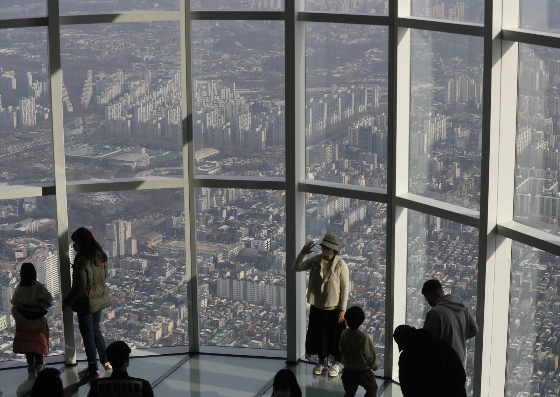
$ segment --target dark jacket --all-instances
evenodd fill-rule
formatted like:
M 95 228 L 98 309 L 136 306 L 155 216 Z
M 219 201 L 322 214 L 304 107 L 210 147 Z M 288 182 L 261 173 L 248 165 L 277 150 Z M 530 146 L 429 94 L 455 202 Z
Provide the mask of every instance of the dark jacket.
M 441 339 L 445 341 L 453 347 L 464 366 L 466 354 L 466 340 L 477 335 L 478 331 L 478 327 L 475 319 L 468 309 L 463 300 L 458 295 L 453 294 L 449 295 L 445 295 L 437 299 L 436 304 L 426 315 L 426 319 L 423 327 L 428 330 Z
M 403 342 L 402 351 L 399 358 L 399 379 L 404 397 L 467 397 L 465 386 L 466 376 L 462 363 L 454 349 L 448 344 L 425 329 L 414 329 L 408 338 Z
M 79 314 L 90 314 L 111 306 L 108 288 L 105 283 L 108 273 L 108 267 L 107 263 L 102 263 L 93 264 L 90 259 L 82 255 L 77 255 L 73 268 L 73 282 L 71 290 L 63 301 L 66 305 L 71 307 L 73 311 Z
M 109 377 L 100 378 L 93 382 L 89 392 L 88 397 L 102 397 L 106 396 L 131 397 L 154 397 L 152 388 L 149 382 L 143 379 L 130 377 L 126 371 L 113 371 L 112 375 Z

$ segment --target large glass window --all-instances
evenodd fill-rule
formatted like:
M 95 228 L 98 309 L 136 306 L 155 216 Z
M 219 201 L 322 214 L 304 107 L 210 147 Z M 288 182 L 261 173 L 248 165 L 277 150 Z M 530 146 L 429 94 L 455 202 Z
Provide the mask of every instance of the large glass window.
M 437 0 L 411 0 L 412 12 L 412 16 L 424 17 L 434 19 L 441 19 L 460 22 L 468 22 L 484 24 L 484 0 L 453 0 L 449 1 Z
M 285 195 L 284 191 L 202 188 L 196 190 L 196 227 L 199 311 L 201 344 L 212 346 L 227 346 L 287 350 L 286 322 L 286 306 Z
M 11 314 L 12 310 L 11 298 L 20 280 L 20 271 L 22 263 L 29 262 L 34 263 L 37 273 L 37 280 L 45 285 L 54 298 L 53 306 L 49 308 L 46 317 L 49 326 L 50 336 L 50 355 L 64 355 L 64 345 L 62 329 L 59 264 L 54 197 L 30 197 L 18 199 L 0 201 L 0 295 L 1 299 L 0 316 L 0 361 L 13 360 L 25 360 L 25 355 L 13 353 L 12 348 L 15 330 L 15 323 Z
M 520 28 L 539 31 L 543 31 L 549 33 L 560 33 L 560 2 L 553 0 L 519 0 L 520 8 Z
M 556 336 L 560 311 L 560 305 L 556 282 L 560 263 L 559 257 L 520 243 L 512 242 L 512 258 L 510 304 L 510 317 L 508 345 L 506 396 L 517 396 L 521 393 L 548 395 L 557 394 L 556 385 L 548 379 L 555 379 L 558 366 L 558 348 Z
M 274 21 L 193 21 L 193 89 L 195 161 L 197 175 L 215 175 L 284 177 L 285 117 L 284 44 L 284 23 Z
M 65 122 L 65 143 L 67 180 L 143 176 L 182 175 L 182 132 L 179 22 L 126 23 L 103 25 L 88 25 L 61 29 L 61 36 L 63 79 L 63 103 Z
M 362 326 L 362 330 L 370 335 L 380 364 L 383 365 L 385 342 L 385 309 L 386 287 L 386 253 L 385 248 L 386 234 L 387 204 L 346 198 L 313 194 L 306 194 L 306 240 L 311 240 L 318 244 L 326 232 L 334 233 L 339 237 L 340 245 L 339 255 L 347 263 L 349 270 L 349 293 L 347 307 L 358 306 L 363 309 L 366 315 L 366 320 Z M 318 245 L 310 256 L 317 255 L 320 251 Z M 310 305 L 306 303 L 308 320 Z M 305 272 L 308 283 L 309 272 Z
M 183 189 L 161 189 L 156 190 L 110 192 L 68 195 L 69 235 L 82 226 L 87 227 L 109 256 L 109 275 L 106 283 L 109 288 L 112 306 L 102 311 L 101 328 L 107 343 L 117 340 L 123 340 L 133 348 L 143 348 L 165 346 L 184 345 L 188 343 L 187 324 L 187 306 L 185 260 L 186 256 Z M 78 352 L 83 350 L 77 320 L 75 318 L 75 339 Z
M 560 101 L 558 87 L 560 77 L 560 50 L 520 43 L 518 112 L 517 119 L 515 197 L 515 220 L 530 226 L 556 234 L 558 233 L 558 222 L 560 211 L 560 197 L 558 193 L 558 173 L 560 169 L 560 155 L 557 150 L 560 146 L 558 123 L 560 119 Z
M 409 188 L 410 192 L 460 206 L 477 210 L 480 206 L 480 174 L 482 143 L 482 89 L 483 67 L 483 38 L 417 30 L 412 30 L 411 77 L 410 130 L 410 159 Z
M 325 181 L 386 189 L 388 120 L 387 105 L 388 28 L 380 27 L 342 24 L 308 23 L 306 27 L 306 131 L 306 178 Z
M 24 184 L 53 181 L 53 174 L 51 120 L 47 44 L 47 35 L 46 28 L 0 30 L 0 186 Z
M 445 219 L 409 210 L 408 223 L 408 260 L 407 293 L 407 323 L 417 328 L 422 328 L 429 306 L 421 292 L 424 282 L 430 279 L 438 279 L 443 286 L 445 294 L 457 294 L 476 318 L 477 297 L 479 233 L 478 229 Z M 468 339 L 467 344 L 466 364 L 467 382 L 466 387 L 470 396 L 473 391 L 474 361 L 475 346 L 474 339 Z

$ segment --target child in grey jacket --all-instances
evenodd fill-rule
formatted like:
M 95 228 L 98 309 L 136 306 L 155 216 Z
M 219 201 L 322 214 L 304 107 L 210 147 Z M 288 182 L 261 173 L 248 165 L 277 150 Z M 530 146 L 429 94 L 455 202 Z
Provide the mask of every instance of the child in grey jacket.
M 346 311 L 345 318 L 349 328 L 343 331 L 340 341 L 340 350 L 342 354 L 342 362 L 344 366 L 342 377 L 342 381 L 345 391 L 345 397 L 354 397 L 360 385 L 366 390 L 365 397 L 375 397 L 377 392 L 377 383 L 373 371 L 379 369 L 373 344 L 368 334 L 358 329 L 365 320 L 365 315 L 361 307 L 353 306 Z

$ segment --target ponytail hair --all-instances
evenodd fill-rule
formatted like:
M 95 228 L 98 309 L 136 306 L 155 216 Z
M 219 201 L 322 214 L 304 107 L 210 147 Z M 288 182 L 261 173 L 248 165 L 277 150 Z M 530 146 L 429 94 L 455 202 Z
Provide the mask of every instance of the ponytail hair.
M 108 261 L 108 257 L 98 242 L 94 239 L 93 235 L 89 230 L 84 227 L 81 227 L 73 233 L 71 237 L 72 241 L 76 242 L 80 247 L 80 251 L 76 257 L 84 256 L 91 260 L 96 266 L 101 266 L 101 263 L 104 263 Z

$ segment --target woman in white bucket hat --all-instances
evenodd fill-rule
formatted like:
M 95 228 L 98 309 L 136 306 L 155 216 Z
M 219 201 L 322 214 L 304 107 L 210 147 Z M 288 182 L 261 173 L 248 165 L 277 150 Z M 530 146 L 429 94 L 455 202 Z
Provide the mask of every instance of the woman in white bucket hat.
M 349 272 L 348 267 L 338 254 L 339 250 L 339 239 L 335 234 L 327 233 L 319 244 L 322 253 L 304 260 L 305 256 L 311 253 L 315 245 L 313 241 L 307 241 L 293 264 L 293 270 L 297 272 L 310 270 L 307 297 L 307 301 L 311 306 L 309 317 L 309 322 L 306 339 L 306 356 L 309 361 L 317 363 L 313 371 L 315 375 L 320 375 L 330 362 L 329 376 L 337 376 L 340 371 L 341 354 L 339 348 L 339 342 L 342 331 L 346 328 L 344 317 L 348 298 L 349 280 Z

